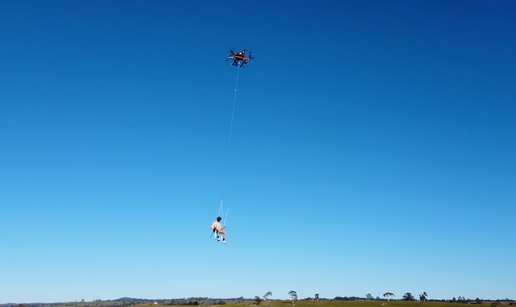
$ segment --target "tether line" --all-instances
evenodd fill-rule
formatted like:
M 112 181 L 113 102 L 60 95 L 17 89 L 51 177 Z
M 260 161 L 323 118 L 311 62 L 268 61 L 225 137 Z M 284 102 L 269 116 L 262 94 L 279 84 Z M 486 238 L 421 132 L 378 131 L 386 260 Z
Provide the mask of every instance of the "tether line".
M 240 66 L 238 66 L 234 92 L 234 97 L 232 111 L 230 127 L 228 143 L 226 156 L 224 174 L 226 174 L 228 167 L 229 157 L 231 145 L 233 127 L 234 117 L 236 106 L 237 92 L 239 76 L 239 70 Z M 219 209 L 218 216 L 222 218 L 223 211 L 223 207 L 224 193 L 222 193 L 221 199 L 221 203 Z M 227 214 L 226 212 L 226 216 L 227 218 Z M 225 225 L 225 220 L 224 223 Z

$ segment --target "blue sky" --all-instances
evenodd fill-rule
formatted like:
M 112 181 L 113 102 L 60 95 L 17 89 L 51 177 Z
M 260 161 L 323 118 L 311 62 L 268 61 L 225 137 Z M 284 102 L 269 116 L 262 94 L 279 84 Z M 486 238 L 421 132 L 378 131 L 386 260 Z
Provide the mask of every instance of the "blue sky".
M 430 298 L 515 298 L 516 128 L 516 40 L 516 5 L 510 1 L 385 1 L 251 1 L 243 2 L 193 1 L 1 1 L 0 6 L 0 138 L 0 303 L 48 302 L 121 298 L 127 296 L 144 298 L 219 297 L 253 297 L 271 291 L 273 299 L 287 298 L 291 289 L 303 298 L 319 293 L 321 297 L 381 295 L 388 291 L 400 298 L 407 292 L 417 295 L 426 291 Z M 229 48 L 252 50 L 255 59 L 240 71 L 232 138 L 227 171 L 225 165 L 237 69 L 224 61 Z M 228 210 L 226 246 L 209 239 L 209 227 L 217 215 L 222 193 Z

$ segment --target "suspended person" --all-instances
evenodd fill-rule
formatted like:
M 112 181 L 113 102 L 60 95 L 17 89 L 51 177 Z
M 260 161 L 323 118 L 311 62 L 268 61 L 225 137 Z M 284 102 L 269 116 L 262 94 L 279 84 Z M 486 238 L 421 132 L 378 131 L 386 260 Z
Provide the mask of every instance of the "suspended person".
M 214 233 L 215 231 L 217 235 L 217 241 L 220 241 L 220 234 L 224 235 L 223 236 L 223 240 L 221 241 L 225 244 L 226 244 L 225 240 L 226 232 L 224 231 L 225 227 L 222 227 L 220 223 L 221 219 L 222 219 L 221 217 L 217 217 L 216 221 L 210 226 Z

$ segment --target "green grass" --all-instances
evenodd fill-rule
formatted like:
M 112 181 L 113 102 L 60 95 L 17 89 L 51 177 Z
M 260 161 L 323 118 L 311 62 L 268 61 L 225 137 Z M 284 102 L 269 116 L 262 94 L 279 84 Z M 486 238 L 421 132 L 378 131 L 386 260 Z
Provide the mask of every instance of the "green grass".
M 423 307 L 421 306 L 430 307 L 464 307 L 464 304 L 455 304 L 440 302 L 427 302 L 423 303 L 415 301 L 354 301 L 332 301 L 327 303 L 328 305 L 324 307 L 382 307 L 380 306 L 389 307 Z
M 438 302 L 425 302 L 423 303 L 415 301 L 401 301 L 397 300 L 393 301 L 351 301 L 335 301 L 326 300 L 316 303 L 313 301 L 296 301 L 295 307 L 467 307 L 466 304 L 460 303 Z M 140 304 L 132 305 L 135 307 L 206 307 L 292 307 L 291 301 L 269 300 L 267 303 L 263 302 L 259 305 L 248 301 L 237 304 L 215 305 L 204 305 L 200 306 L 184 305 L 176 305 L 172 306 L 168 305 Z M 88 302 L 80 303 L 72 303 L 60 305 L 56 305 L 56 307 L 85 307 L 90 306 L 88 307 L 105 306 L 111 307 L 122 304 L 117 302 Z M 486 306 L 490 306 L 491 302 L 487 301 L 482 305 Z M 507 303 L 503 302 L 500 306 L 507 306 Z
M 320 301 L 319 303 L 315 303 L 312 301 L 296 301 L 295 307 L 465 307 L 469 304 L 442 302 L 423 302 L 425 303 L 414 301 L 375 301 Z M 291 301 L 280 301 L 274 300 L 258 305 L 262 307 L 291 307 Z M 216 306 L 225 307 L 236 307 L 251 306 L 256 307 L 255 303 L 248 302 L 237 304 L 218 305 Z

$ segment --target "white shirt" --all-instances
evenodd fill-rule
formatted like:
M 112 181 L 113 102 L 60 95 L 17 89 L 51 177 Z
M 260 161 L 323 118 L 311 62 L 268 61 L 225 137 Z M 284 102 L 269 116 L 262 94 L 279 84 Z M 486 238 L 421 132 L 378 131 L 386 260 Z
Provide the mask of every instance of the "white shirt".
M 211 228 L 211 229 L 219 231 L 221 230 L 221 226 L 220 222 L 216 221 L 210 226 Z

